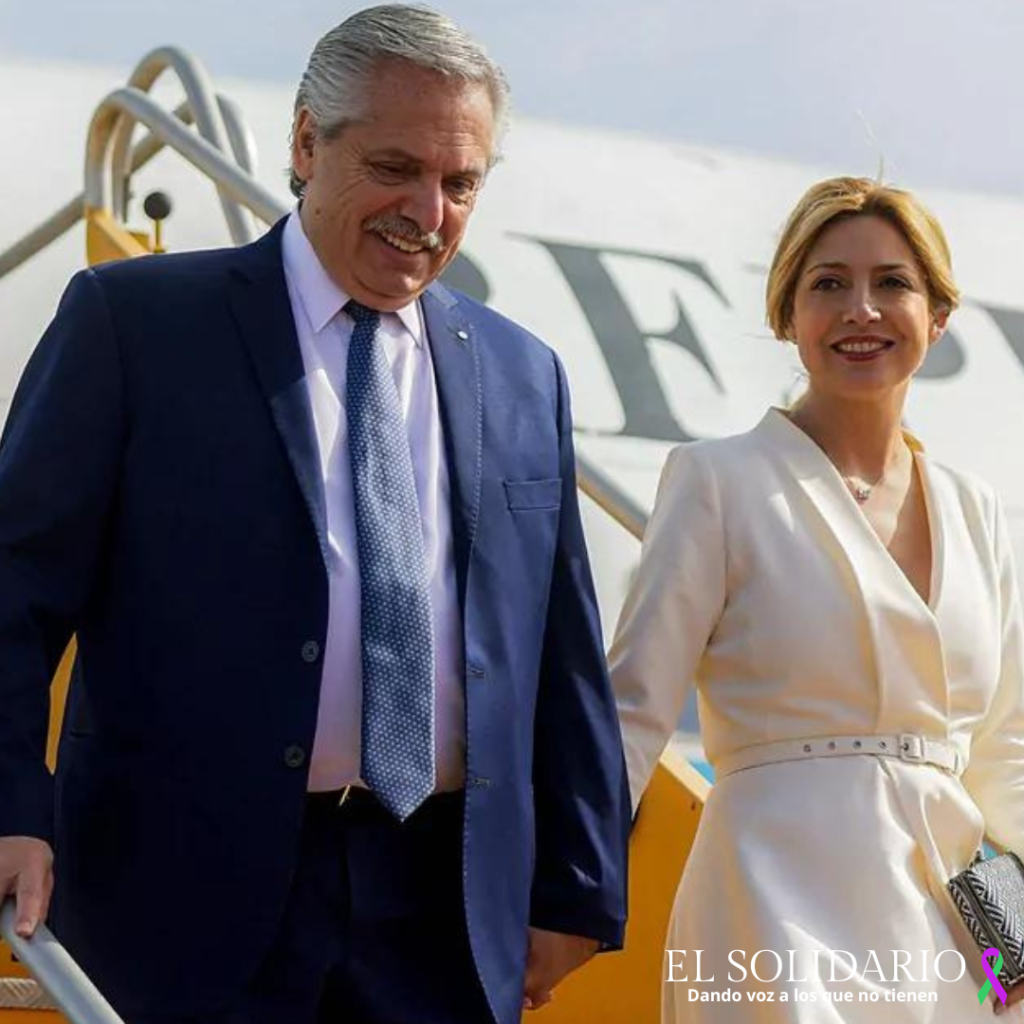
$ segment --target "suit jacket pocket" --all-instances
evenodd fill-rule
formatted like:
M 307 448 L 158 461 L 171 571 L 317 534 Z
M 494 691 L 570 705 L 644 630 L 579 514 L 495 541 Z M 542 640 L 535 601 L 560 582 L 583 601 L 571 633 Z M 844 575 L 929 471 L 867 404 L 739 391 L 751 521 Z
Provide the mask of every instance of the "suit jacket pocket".
M 561 501 L 562 482 L 560 478 L 549 479 L 516 481 L 504 481 L 508 508 L 513 511 L 526 511 L 559 510 Z

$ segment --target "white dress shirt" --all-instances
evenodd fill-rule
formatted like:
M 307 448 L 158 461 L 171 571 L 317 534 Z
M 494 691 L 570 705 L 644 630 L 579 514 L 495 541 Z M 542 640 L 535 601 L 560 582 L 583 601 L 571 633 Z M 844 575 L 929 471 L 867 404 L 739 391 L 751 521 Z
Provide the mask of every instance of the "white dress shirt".
M 305 234 L 297 210 L 286 223 L 282 243 L 284 270 L 303 362 L 319 449 L 325 495 L 329 553 L 329 614 L 318 717 L 308 788 L 320 792 L 360 783 L 362 679 L 360 625 L 360 585 L 345 405 L 348 349 L 354 322 L 343 309 L 349 297 L 327 274 Z M 435 707 L 437 790 L 460 788 L 464 781 L 465 730 L 460 617 L 457 595 L 450 513 L 449 480 L 430 345 L 417 301 L 396 312 L 382 314 L 377 334 L 395 378 L 408 434 L 423 528 L 435 642 Z

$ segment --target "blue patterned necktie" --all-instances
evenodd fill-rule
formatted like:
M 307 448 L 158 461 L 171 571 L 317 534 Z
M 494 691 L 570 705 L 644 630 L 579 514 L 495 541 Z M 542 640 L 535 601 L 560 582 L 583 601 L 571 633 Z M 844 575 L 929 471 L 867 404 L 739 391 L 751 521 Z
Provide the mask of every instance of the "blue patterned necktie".
M 423 533 L 407 431 L 394 378 L 377 335 L 380 313 L 351 300 L 344 306 L 355 322 L 347 360 L 346 404 L 361 593 L 361 634 L 363 685 L 361 775 L 383 804 L 401 821 L 410 815 L 433 790 L 435 782 L 434 689 L 434 645 Z

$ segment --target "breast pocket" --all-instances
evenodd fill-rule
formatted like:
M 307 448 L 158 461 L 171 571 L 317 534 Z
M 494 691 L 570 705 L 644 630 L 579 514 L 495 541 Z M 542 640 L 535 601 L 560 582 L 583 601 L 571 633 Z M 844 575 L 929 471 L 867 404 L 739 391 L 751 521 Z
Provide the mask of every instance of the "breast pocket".
M 560 509 L 561 500 L 562 482 L 560 478 L 518 481 L 503 481 L 509 511 L 556 511 Z

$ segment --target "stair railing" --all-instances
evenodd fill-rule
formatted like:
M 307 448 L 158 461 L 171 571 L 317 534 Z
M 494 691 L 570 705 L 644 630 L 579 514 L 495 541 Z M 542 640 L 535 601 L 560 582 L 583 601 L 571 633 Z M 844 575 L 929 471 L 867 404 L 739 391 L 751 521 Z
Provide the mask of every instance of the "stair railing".
M 125 1024 L 77 964 L 44 924 L 38 925 L 32 939 L 21 938 L 15 931 L 15 900 L 9 897 L 0 904 L 0 935 L 52 999 L 55 1005 L 71 1024 Z

